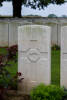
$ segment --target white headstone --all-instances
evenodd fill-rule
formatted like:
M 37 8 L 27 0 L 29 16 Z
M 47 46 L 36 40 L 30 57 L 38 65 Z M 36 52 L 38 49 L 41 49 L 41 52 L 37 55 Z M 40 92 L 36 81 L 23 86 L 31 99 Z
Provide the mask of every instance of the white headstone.
M 61 28 L 61 86 L 63 86 L 67 88 L 67 26 L 65 26 Z
M 40 83 L 50 84 L 51 78 L 51 67 L 50 69 L 51 63 L 50 56 L 51 52 L 50 47 L 51 47 L 50 38 L 51 28 L 47 26 L 41 25 L 27 25 L 19 27 L 18 32 L 18 49 L 19 51 L 18 56 L 19 54 L 18 59 L 18 71 L 22 73 L 24 77 L 22 88 L 24 88 L 23 91 L 25 91 L 25 92 L 30 90 L 32 86 L 37 85 Z

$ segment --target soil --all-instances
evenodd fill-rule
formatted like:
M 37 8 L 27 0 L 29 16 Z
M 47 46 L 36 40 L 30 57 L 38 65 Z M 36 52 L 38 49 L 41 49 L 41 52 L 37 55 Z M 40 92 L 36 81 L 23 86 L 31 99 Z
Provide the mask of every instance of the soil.
M 15 91 L 8 91 L 7 95 L 6 100 L 30 100 L 30 96 L 27 94 L 18 93 Z

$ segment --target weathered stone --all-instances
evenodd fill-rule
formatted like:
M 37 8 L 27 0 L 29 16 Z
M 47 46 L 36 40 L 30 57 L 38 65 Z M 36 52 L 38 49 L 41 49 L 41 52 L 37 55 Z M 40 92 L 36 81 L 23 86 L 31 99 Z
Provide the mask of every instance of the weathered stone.
M 8 24 L 3 22 L 1 23 L 0 24 L 0 46 L 8 46 Z
M 63 86 L 67 88 L 67 26 L 65 26 L 61 28 L 61 72 L 60 70 L 61 74 L 61 86 Z
M 19 51 L 18 56 L 19 54 L 18 59 L 18 71 L 22 73 L 24 77 L 23 83 L 22 85 L 23 91 L 27 92 L 27 91 L 29 92 L 32 87 L 39 84 L 40 83 L 50 84 L 51 77 L 50 73 L 51 73 L 50 69 L 51 71 L 50 65 L 51 67 L 50 61 L 51 63 L 50 56 L 50 52 L 51 54 L 50 50 L 51 44 L 50 39 L 50 35 L 51 31 L 50 27 L 42 25 L 27 25 L 19 27 L 18 34 L 18 49 Z
M 18 44 L 18 28 L 19 24 L 17 23 L 10 23 L 9 26 L 9 39 L 8 43 L 9 41 L 9 46 L 15 45 Z

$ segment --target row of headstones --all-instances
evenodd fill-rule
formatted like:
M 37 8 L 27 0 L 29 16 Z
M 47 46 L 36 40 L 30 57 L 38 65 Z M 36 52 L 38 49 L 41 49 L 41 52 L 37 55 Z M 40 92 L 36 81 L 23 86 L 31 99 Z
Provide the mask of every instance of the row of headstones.
M 18 71 L 22 73 L 24 78 L 24 79 L 20 87 L 21 87 L 21 91 L 22 90 L 25 92 L 29 92 L 32 87 L 39 84 L 40 83 L 50 84 L 51 82 L 51 28 L 47 26 L 41 25 L 24 25 L 26 26 L 22 26 L 18 28 Z M 60 78 L 61 82 L 61 86 L 65 86 L 67 89 L 67 27 L 62 27 L 61 32 L 61 80 Z

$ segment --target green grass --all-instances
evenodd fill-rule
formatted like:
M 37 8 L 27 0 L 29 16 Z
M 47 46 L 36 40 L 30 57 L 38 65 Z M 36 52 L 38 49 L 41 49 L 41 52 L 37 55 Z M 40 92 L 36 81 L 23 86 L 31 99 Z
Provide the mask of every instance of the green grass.
M 52 50 L 51 53 L 51 83 L 56 85 L 60 85 L 60 50 Z M 18 63 L 13 61 L 9 61 L 9 64 L 12 66 L 7 66 L 7 70 L 13 75 L 15 75 L 17 71 L 18 66 L 17 68 L 18 64 Z M 5 48 L 0 48 L 0 54 L 7 54 L 7 52 Z
M 0 54 L 5 54 L 6 56 L 7 52 L 6 48 L 0 48 Z
M 60 85 L 60 50 L 52 50 L 51 53 L 51 83 L 56 85 Z
M 13 61 L 9 61 L 10 66 L 6 66 L 7 70 L 11 73 L 12 76 L 16 75 L 17 70 L 17 66 L 18 66 L 17 62 Z

